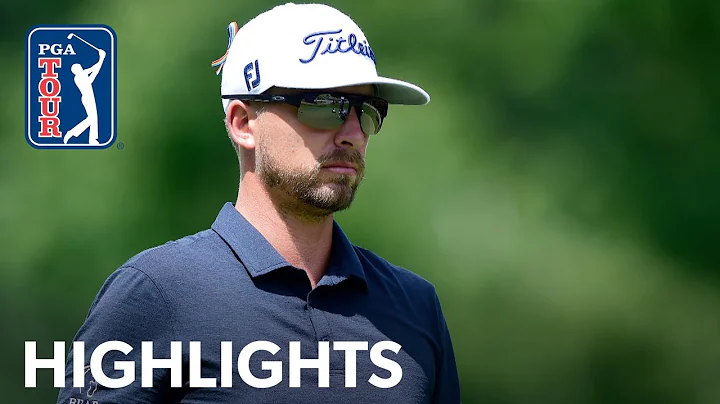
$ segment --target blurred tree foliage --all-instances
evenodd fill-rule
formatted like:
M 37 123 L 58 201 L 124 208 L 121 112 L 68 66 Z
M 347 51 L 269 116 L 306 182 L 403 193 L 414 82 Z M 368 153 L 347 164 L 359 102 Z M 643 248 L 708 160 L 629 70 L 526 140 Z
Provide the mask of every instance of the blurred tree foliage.
M 404 78 L 427 88 L 434 100 L 426 107 L 394 107 L 382 134 L 371 140 L 366 181 L 353 208 L 337 217 L 353 240 L 436 283 L 456 345 L 465 402 L 495 404 L 720 403 L 720 248 L 720 136 L 720 80 L 720 2 L 613 0 L 450 0 L 435 2 L 337 0 L 332 5 L 352 15 L 370 38 L 381 74 Z M 54 0 L 17 2 L 0 1 L 0 222 L 0 319 L 5 324 L 0 382 L 6 401 L 55 402 L 51 372 L 39 372 L 37 389 L 24 389 L 23 340 L 37 340 L 40 355 L 51 356 L 52 340 L 71 341 L 103 280 L 119 265 L 138 251 L 209 227 L 223 201 L 235 200 L 238 165 L 222 125 L 218 78 L 208 63 L 225 52 L 227 22 L 243 22 L 276 3 L 254 1 L 103 1 Z M 118 139 L 126 148 L 99 152 L 34 150 L 24 141 L 24 33 L 37 23 L 106 23 L 118 33 Z

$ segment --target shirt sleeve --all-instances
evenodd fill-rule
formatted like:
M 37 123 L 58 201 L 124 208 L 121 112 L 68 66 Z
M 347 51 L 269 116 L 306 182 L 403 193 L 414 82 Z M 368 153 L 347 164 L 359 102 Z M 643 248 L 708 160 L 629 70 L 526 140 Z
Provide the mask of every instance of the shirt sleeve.
M 93 403 L 112 404 L 169 403 L 174 402 L 170 396 L 170 369 L 154 369 L 153 387 L 141 388 L 141 341 L 153 341 L 153 358 L 160 359 L 170 358 L 170 346 L 174 333 L 171 312 L 160 289 L 152 279 L 143 271 L 130 267 L 121 267 L 108 278 L 94 300 L 86 318 L 73 341 L 83 341 L 85 345 L 84 354 L 84 375 L 73 375 L 75 353 L 72 346 L 67 357 L 65 385 L 59 392 L 57 403 Z M 102 371 L 108 378 L 119 379 L 127 375 L 120 362 L 133 362 L 132 366 L 126 370 L 133 373 L 133 378 L 124 380 L 134 380 L 127 387 L 111 388 L 98 384 L 90 366 L 92 356 L 98 346 L 107 341 L 122 341 L 133 349 L 127 354 L 117 350 L 109 351 L 102 359 Z M 85 388 L 73 388 L 73 377 L 83 377 L 85 381 Z
M 461 398 L 459 378 L 453 346 L 450 334 L 440 303 L 436 293 L 435 301 L 438 324 L 441 352 L 440 359 L 437 364 L 435 385 L 432 404 L 452 404 L 461 403 Z

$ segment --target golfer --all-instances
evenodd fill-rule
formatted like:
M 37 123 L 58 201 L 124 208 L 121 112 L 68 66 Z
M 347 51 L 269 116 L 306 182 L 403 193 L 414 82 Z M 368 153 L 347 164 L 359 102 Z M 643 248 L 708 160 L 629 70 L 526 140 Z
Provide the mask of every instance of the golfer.
M 65 388 L 60 391 L 58 403 L 203 403 L 311 403 L 454 404 L 460 402 L 459 379 L 450 335 L 434 286 L 423 278 L 351 243 L 332 215 L 350 206 L 363 177 L 368 142 L 381 131 L 390 104 L 423 105 L 430 101 L 427 93 L 413 84 L 377 75 L 376 56 L 364 34 L 348 15 L 328 6 L 284 4 L 259 15 L 240 28 L 230 23 L 228 52 L 214 63 L 221 75 L 221 99 L 228 135 L 239 157 L 240 175 L 237 201 L 224 203 L 209 229 L 142 252 L 119 267 L 104 283 L 75 339 L 85 343 L 85 365 L 91 365 L 91 352 L 105 341 L 122 341 L 133 350 L 111 351 L 102 357 L 102 377 L 86 371 L 85 388 L 72 388 L 73 352 L 69 352 Z M 105 378 L 133 381 L 123 388 L 106 387 Z M 142 341 L 153 341 L 151 351 L 142 346 Z
M 71 66 L 71 70 L 74 75 L 74 82 L 81 94 L 81 101 L 86 111 L 87 117 L 70 130 L 66 132 L 63 141 L 66 145 L 71 138 L 76 137 L 83 133 L 87 129 L 89 129 L 89 145 L 99 145 L 98 138 L 98 123 L 97 106 L 94 91 L 92 85 L 101 68 L 106 55 L 105 50 L 94 48 L 98 51 L 99 57 L 98 62 L 88 69 L 84 69 L 80 64 L 76 63 Z

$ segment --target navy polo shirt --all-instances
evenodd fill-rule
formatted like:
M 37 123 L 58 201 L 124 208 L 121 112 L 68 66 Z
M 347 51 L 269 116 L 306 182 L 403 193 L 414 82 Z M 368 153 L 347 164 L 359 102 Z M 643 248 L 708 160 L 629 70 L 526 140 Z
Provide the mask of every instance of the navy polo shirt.
M 433 285 L 416 274 L 392 264 L 349 241 L 338 224 L 334 221 L 330 263 L 326 274 L 313 289 L 305 272 L 290 265 L 230 203 L 224 205 L 210 229 L 145 251 L 127 261 L 108 278 L 100 290 L 74 340 L 84 342 L 85 388 L 73 388 L 74 351 L 70 349 L 67 362 L 65 388 L 60 389 L 58 403 L 72 404 L 191 403 L 460 403 L 460 387 L 450 335 Z M 125 381 L 126 387 L 108 388 L 90 368 L 93 353 L 106 377 Z M 102 357 L 95 349 L 106 341 L 120 341 L 126 344 L 125 352 L 110 350 Z M 155 363 L 156 369 L 143 372 L 143 358 L 175 360 Z M 206 387 L 199 387 L 198 378 L 203 378 Z M 142 344 L 152 340 L 152 347 Z

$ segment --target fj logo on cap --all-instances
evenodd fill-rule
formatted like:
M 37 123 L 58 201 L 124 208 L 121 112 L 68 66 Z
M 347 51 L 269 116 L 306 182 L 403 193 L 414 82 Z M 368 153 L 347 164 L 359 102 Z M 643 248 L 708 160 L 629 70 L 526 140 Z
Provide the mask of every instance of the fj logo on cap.
M 248 91 L 252 91 L 255 88 L 259 86 L 260 82 L 260 77 L 259 64 L 257 59 L 253 62 L 247 64 L 244 69 L 245 80 Z M 253 80 L 252 73 L 254 70 L 255 76 Z
M 103 25 L 65 26 L 37 26 L 28 31 L 26 39 L 26 140 L 32 147 L 44 149 L 75 148 L 103 149 L 111 146 L 116 136 L 116 34 L 110 27 Z

